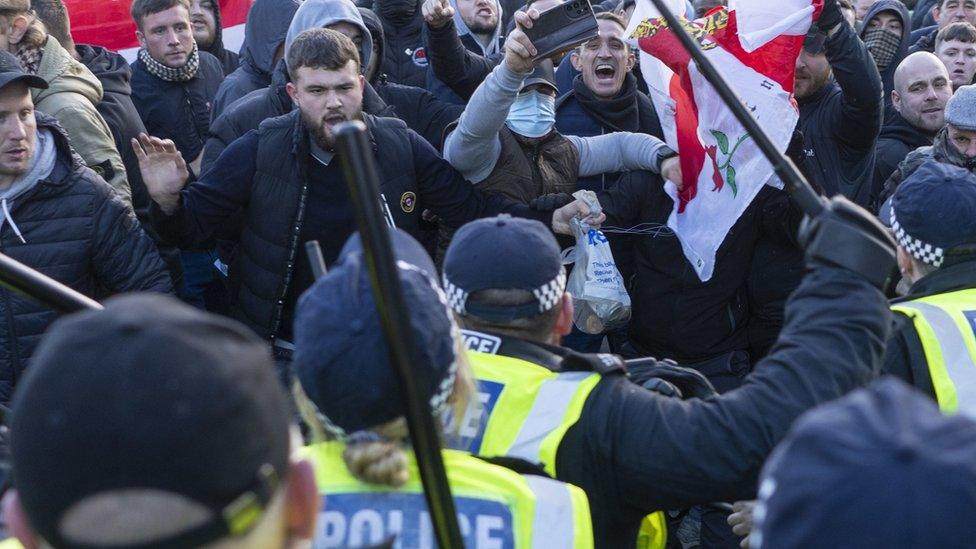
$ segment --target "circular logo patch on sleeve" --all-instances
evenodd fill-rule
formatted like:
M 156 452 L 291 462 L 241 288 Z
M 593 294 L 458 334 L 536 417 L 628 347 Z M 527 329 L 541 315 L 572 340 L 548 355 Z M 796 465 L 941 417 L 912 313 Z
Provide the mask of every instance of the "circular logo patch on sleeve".
M 400 204 L 402 211 L 409 214 L 413 212 L 415 208 L 416 202 L 416 196 L 414 192 L 407 191 L 401 195 Z

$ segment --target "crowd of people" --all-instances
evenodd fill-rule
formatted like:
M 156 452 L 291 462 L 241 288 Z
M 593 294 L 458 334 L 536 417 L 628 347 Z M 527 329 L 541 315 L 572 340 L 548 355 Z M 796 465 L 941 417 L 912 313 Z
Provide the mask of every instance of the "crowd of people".
M 965 547 L 976 531 L 976 258 L 976 0 L 816 0 L 816 22 L 803 40 L 792 91 L 800 118 L 786 153 L 823 198 L 824 213 L 808 218 L 785 190 L 765 185 L 724 238 L 711 278 L 702 282 L 674 234 L 606 234 L 633 306 L 627 326 L 595 335 L 576 327 L 563 250 L 573 244 L 571 224 L 666 227 L 675 204 L 667 189 L 684 185 L 679 152 L 669 147 L 628 30 L 636 0 L 594 3 L 598 36 L 541 60 L 528 32 L 556 0 L 253 0 L 239 54 L 225 47 L 217 0 L 132 0 L 139 50 L 132 62 L 98 44 L 76 44 L 64 0 L 0 0 L 0 252 L 98 301 L 105 308 L 63 316 L 5 285 L 0 291 L 0 404 L 4 486 L 1 547 L 434 547 L 435 539 L 405 415 L 404 393 L 393 368 L 336 136 L 338 125 L 360 120 L 368 137 L 407 311 L 398 326 L 417 346 L 412 375 L 429 398 L 466 548 Z M 687 19 L 714 16 L 725 1 L 687 1 Z M 579 190 L 594 191 L 600 206 L 572 197 Z M 317 241 L 326 272 L 306 246 Z

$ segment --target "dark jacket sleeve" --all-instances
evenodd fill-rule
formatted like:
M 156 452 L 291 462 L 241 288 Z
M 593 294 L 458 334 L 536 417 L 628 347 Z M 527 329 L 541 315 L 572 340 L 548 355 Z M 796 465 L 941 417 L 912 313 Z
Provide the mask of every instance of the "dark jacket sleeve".
M 877 373 L 892 318 L 884 295 L 862 278 L 842 269 L 819 267 L 810 272 L 788 302 L 784 329 L 770 355 L 759 362 L 742 387 L 726 394 L 704 400 L 683 401 L 664 397 L 627 383 L 602 383 L 589 399 L 583 414 L 599 413 L 599 420 L 590 421 L 587 435 L 598 448 L 599 462 L 590 464 L 593 471 L 603 471 L 601 480 L 624 502 L 641 510 L 674 509 L 705 502 L 753 499 L 757 477 L 764 460 L 799 415 L 813 407 L 867 384 Z
M 92 240 L 92 267 L 99 283 L 112 292 L 149 291 L 172 293 L 173 289 L 171 277 L 153 242 L 143 230 L 131 209 L 106 188 L 98 187 L 102 191 L 95 197 Z
M 935 400 L 935 392 L 922 346 L 912 320 L 903 314 L 893 313 L 893 326 L 882 361 L 882 373 L 898 377 Z
M 606 217 L 605 226 L 628 228 L 636 225 L 642 221 L 640 218 L 642 207 L 647 201 L 653 185 L 659 186 L 663 184 L 661 178 L 655 173 L 643 171 L 630 171 L 621 176 L 617 184 L 609 189 L 597 193 L 598 199 Z
M 423 88 L 393 84 L 388 84 L 383 95 L 386 102 L 394 107 L 396 117 L 404 121 L 410 129 L 414 130 L 435 147 L 439 149 L 444 137 L 444 131 L 448 125 L 457 120 L 464 109 L 464 105 L 456 105 L 439 99 Z
M 258 143 L 258 133 L 253 130 L 248 132 L 228 146 L 209 170 L 205 171 L 200 178 L 186 186 L 181 193 L 181 206 L 171 215 L 165 214 L 154 201 L 150 209 L 152 225 L 159 233 L 185 249 L 195 249 L 212 245 L 215 237 L 236 241 L 235 235 L 225 233 L 226 227 L 240 227 L 236 220 L 239 214 L 248 205 L 253 177 L 255 172 Z
M 434 76 L 449 86 L 452 91 L 467 101 L 491 71 L 504 57 L 500 54 L 487 58 L 467 50 L 462 43 L 452 20 L 443 27 L 436 29 L 426 25 L 427 39 L 426 49 L 430 65 L 434 72 Z
M 235 140 L 240 137 L 243 133 L 236 123 L 234 117 L 230 116 L 226 113 L 218 117 L 211 123 L 210 128 L 209 135 L 203 150 L 203 157 L 201 165 L 201 172 L 205 172 L 210 168 L 225 149 Z
M 881 128 L 883 116 L 883 87 L 880 75 L 870 53 L 850 25 L 841 25 L 834 35 L 827 40 L 826 55 L 836 80 L 842 91 L 842 99 L 838 112 L 834 113 L 831 121 L 834 137 L 855 151 L 850 151 L 857 156 L 864 156 L 856 151 L 866 151 L 873 148 Z
M 495 193 L 486 193 L 477 189 L 443 159 L 430 144 L 413 131 L 407 131 L 412 146 L 415 170 L 418 186 L 420 203 L 424 208 L 428 208 L 450 225 L 458 227 L 476 219 L 506 213 L 516 217 L 535 219 L 550 227 L 552 219 L 552 211 L 539 211 Z

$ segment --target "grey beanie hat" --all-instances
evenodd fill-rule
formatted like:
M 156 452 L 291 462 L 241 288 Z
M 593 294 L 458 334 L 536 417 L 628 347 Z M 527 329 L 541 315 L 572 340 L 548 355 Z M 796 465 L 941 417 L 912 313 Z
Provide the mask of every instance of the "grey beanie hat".
M 976 85 L 967 85 L 959 87 L 954 94 L 949 100 L 946 105 L 945 112 L 945 119 L 947 123 L 958 129 L 970 131 L 976 131 Z

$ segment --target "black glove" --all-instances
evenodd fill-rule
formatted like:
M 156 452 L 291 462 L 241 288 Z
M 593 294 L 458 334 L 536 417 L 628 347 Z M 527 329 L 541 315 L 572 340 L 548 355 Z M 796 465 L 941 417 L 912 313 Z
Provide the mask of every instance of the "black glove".
M 799 242 L 806 250 L 807 261 L 812 265 L 825 265 L 844 268 L 864 276 L 871 283 L 883 291 L 896 266 L 895 243 L 887 228 L 866 210 L 839 195 L 828 200 L 824 211 L 814 219 L 804 218 L 799 231 Z
M 564 193 L 552 193 L 550 194 L 543 195 L 531 201 L 529 205 L 531 209 L 542 211 L 554 211 L 573 202 L 574 198 L 570 194 Z
M 705 376 L 696 370 L 680 366 L 670 360 L 660 361 L 652 357 L 625 361 L 629 377 L 631 381 L 647 389 L 670 396 L 676 396 L 683 399 L 694 398 L 704 398 L 717 394 L 716 390 Z M 678 390 L 678 394 L 669 394 L 671 386 Z
M 837 25 L 841 23 L 847 23 L 839 7 L 837 0 L 824 0 L 823 8 L 820 17 L 815 24 L 824 32 L 828 33 Z

